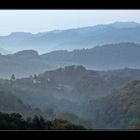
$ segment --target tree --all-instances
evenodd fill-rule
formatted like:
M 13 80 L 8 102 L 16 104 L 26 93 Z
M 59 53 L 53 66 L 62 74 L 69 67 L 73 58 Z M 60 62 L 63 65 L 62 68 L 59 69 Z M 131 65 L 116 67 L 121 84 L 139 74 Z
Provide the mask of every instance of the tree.
M 40 130 L 45 130 L 47 127 L 47 123 L 44 119 L 44 117 L 43 119 L 40 115 L 40 117 L 36 116 L 33 118 L 32 126 L 34 127 L 31 129 Z
M 37 75 L 35 73 L 33 79 L 37 80 Z
M 18 129 L 23 130 L 25 130 L 27 127 L 27 125 L 25 121 L 19 113 L 9 113 L 11 114 L 4 113 L 0 113 L 0 130 L 20 130 Z
M 60 119 L 56 119 L 53 121 L 53 125 L 52 129 L 59 130 L 85 130 L 85 128 L 83 126 L 79 125 L 75 125 L 70 122 L 66 120 Z
M 14 74 L 13 73 L 10 80 L 12 81 L 15 81 L 16 79 Z
M 132 129 L 140 129 L 140 119 L 136 118 L 137 119 L 133 119 L 130 123 L 129 128 Z

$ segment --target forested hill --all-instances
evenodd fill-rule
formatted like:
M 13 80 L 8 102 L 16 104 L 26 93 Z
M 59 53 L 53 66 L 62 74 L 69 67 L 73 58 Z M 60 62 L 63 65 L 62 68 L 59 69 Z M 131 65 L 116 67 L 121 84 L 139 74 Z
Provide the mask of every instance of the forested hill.
M 0 79 L 0 111 L 5 112 L 17 112 L 21 113 L 25 117 L 29 116 L 33 116 L 37 114 L 49 119 L 59 118 L 67 120 L 77 125 L 81 125 L 87 128 L 129 128 L 135 119 L 139 119 L 139 91 L 140 69 L 131 69 L 127 68 L 118 70 L 103 71 L 89 70 L 82 66 L 73 65 L 69 66 L 55 70 L 47 71 L 38 75 L 35 75 L 24 78 L 17 78 L 13 74 L 10 80 Z
M 73 65 L 82 65 L 87 68 L 89 69 L 98 70 L 102 70 L 121 69 L 126 67 L 131 68 L 140 68 L 140 46 L 139 44 L 131 43 L 119 43 L 117 44 L 110 44 L 101 46 L 97 46 L 93 48 L 89 49 L 82 49 L 71 51 L 65 51 L 61 50 L 55 51 L 49 53 L 45 53 L 41 55 L 39 55 L 37 51 L 33 50 L 24 50 L 13 54 L 7 55 L 0 55 L 0 77 L 6 78 L 10 78 L 10 77 L 13 73 L 18 77 L 26 77 L 29 75 L 38 74 L 46 71 L 47 70 L 54 70 L 61 67 Z
M 95 108 L 90 108 L 90 111 L 94 119 L 95 128 L 102 128 L 111 129 L 109 128 L 116 129 L 139 129 L 140 127 L 140 109 L 139 111 L 140 103 L 140 80 L 135 80 L 131 82 L 127 84 L 127 85 L 120 89 L 115 90 L 109 95 L 105 97 L 95 100 L 91 100 L 90 105 L 90 107 L 93 106 L 95 106 Z M 95 116 L 95 112 L 96 110 L 96 114 Z

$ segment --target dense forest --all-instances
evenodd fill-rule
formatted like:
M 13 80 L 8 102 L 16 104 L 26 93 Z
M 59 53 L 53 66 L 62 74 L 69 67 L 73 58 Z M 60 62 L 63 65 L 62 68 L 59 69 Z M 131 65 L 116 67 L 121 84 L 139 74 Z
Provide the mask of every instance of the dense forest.
M 22 115 L 18 113 L 9 113 L 11 114 L 5 113 L 1 113 L 0 111 L 0 130 L 84 130 L 86 129 L 82 126 L 75 125 L 65 120 L 60 119 L 56 119 L 52 121 L 48 121 L 44 119 L 44 118 L 40 116 L 39 117 L 37 116 L 32 117 L 34 118 L 28 117 L 27 119 L 23 119 Z

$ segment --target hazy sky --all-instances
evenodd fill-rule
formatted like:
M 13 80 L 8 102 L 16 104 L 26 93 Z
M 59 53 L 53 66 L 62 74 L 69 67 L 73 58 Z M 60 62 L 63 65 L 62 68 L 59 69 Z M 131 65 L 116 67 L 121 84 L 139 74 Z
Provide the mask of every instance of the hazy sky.
M 64 29 L 81 27 L 86 26 L 90 26 L 98 24 L 102 24 L 111 23 L 117 21 L 132 21 L 139 22 L 140 24 L 140 10 L 0 10 L 0 35 L 6 35 L 11 33 L 12 32 L 22 31 L 27 32 L 35 33 L 40 32 L 44 32 L 57 29 Z

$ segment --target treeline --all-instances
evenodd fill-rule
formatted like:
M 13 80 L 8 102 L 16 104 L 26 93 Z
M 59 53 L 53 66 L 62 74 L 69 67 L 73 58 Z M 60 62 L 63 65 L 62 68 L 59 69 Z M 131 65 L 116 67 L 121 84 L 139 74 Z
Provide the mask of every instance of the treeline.
M 45 119 L 41 116 L 27 117 L 29 118 L 24 119 L 21 114 L 17 113 L 4 113 L 0 112 L 0 130 L 85 130 L 85 128 L 84 127 L 79 125 L 75 125 L 71 123 L 66 120 L 59 119 L 55 119 L 51 121 Z

